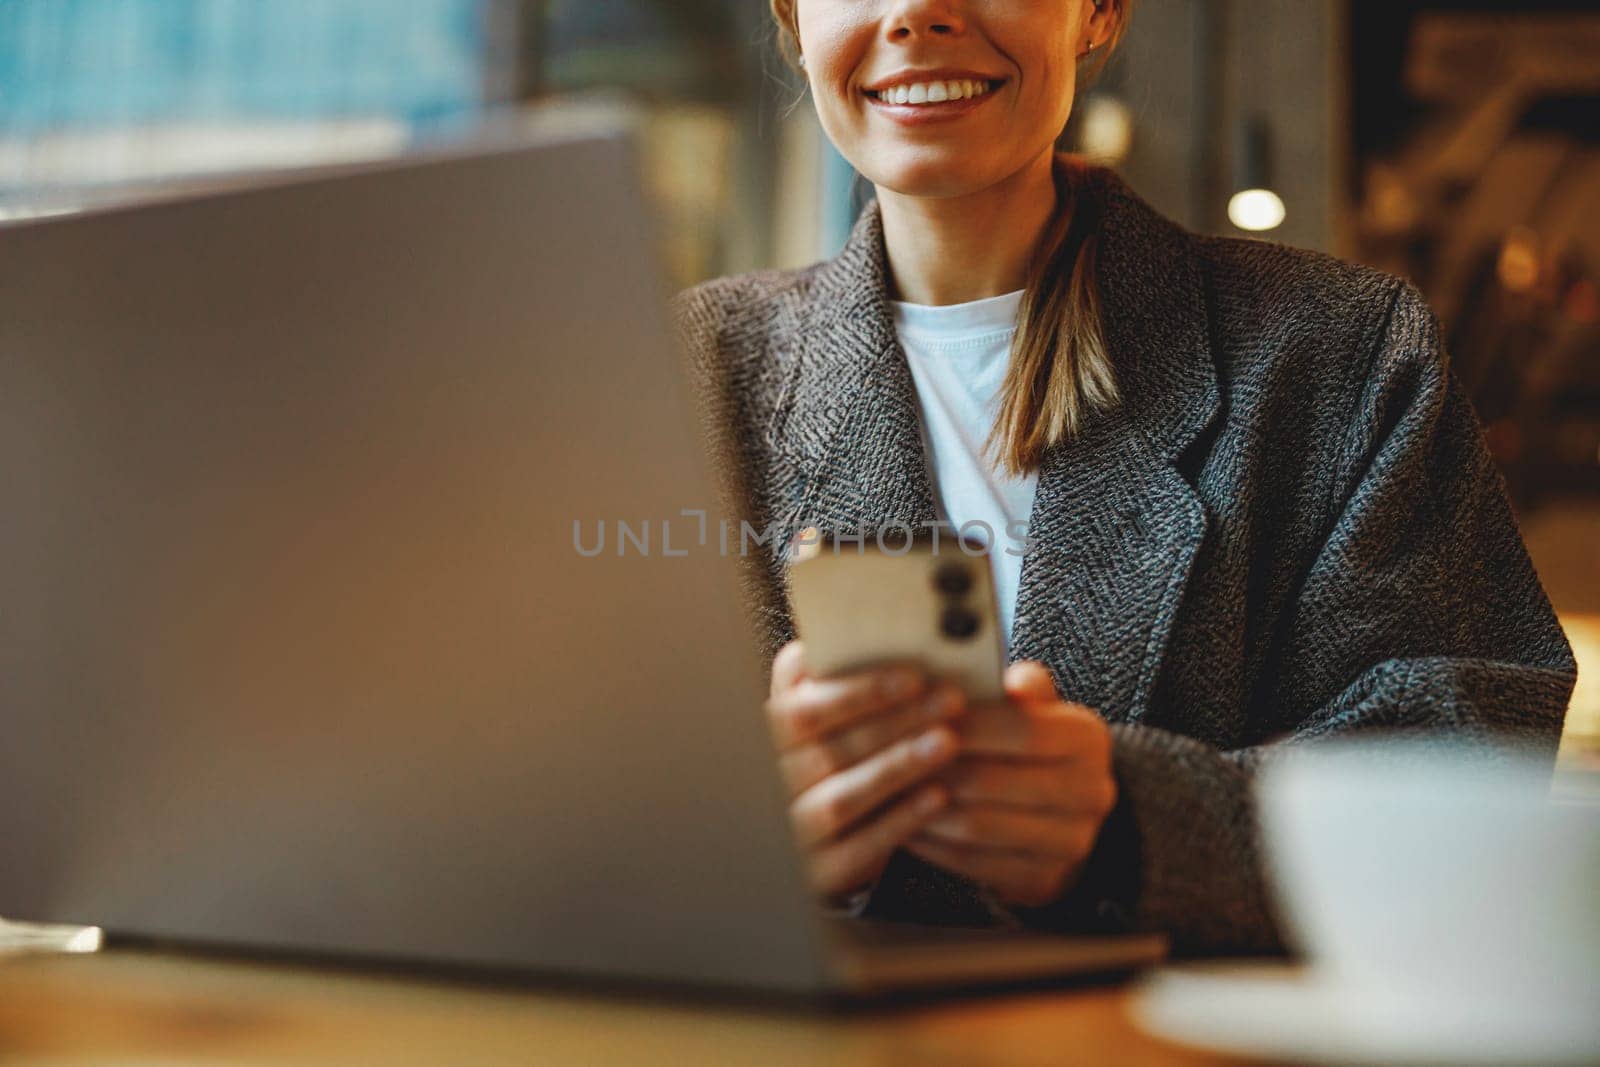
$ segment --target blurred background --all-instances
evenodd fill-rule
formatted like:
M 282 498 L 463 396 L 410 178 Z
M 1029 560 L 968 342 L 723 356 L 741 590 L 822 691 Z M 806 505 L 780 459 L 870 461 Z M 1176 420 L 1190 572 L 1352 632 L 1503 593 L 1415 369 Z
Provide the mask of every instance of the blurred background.
M 1453 363 L 1472 396 L 1511 489 L 1535 563 L 1587 667 L 1569 721 L 1569 743 L 1600 751 L 1600 162 L 1600 3 L 1493 0 L 1140 0 L 1122 50 L 1077 104 L 1061 146 L 1113 164 L 1156 207 L 1194 230 L 1292 243 L 1379 266 L 1414 280 L 1441 317 Z M 675 285 L 759 267 L 795 267 L 835 253 L 870 191 L 823 138 L 803 86 L 778 59 L 765 0 L 0 0 L 0 241 L 5 222 L 163 191 L 198 188 L 278 168 L 378 158 L 469 138 L 499 124 L 623 109 L 639 120 L 649 184 L 663 215 L 661 238 Z

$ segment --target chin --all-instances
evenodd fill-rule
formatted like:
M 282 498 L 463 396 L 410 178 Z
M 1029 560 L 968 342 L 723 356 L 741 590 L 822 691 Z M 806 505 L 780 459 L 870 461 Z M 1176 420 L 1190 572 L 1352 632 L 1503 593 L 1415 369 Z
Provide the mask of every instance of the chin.
M 1002 176 L 990 173 L 992 166 L 976 166 L 969 152 L 955 153 L 944 151 L 922 153 L 898 151 L 876 160 L 862 169 L 863 175 L 876 186 L 907 196 L 935 199 L 958 197 L 980 191 L 998 182 Z

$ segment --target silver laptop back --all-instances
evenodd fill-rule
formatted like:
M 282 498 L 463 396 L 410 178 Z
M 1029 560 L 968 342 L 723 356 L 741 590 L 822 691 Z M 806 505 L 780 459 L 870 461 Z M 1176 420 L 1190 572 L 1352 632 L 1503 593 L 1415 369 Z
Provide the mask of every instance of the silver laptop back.
M 0 228 L 0 716 L 0 914 L 194 942 L 804 990 L 823 976 L 760 709 L 760 676 L 736 602 L 733 567 L 681 512 L 714 505 L 661 305 L 664 292 L 630 142 L 617 132 L 274 181 L 266 186 Z

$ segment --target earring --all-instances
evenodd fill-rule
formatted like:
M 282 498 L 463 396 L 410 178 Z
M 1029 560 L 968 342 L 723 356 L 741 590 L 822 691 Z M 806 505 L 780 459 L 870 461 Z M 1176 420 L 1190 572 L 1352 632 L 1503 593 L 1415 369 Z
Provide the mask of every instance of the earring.
M 806 59 L 803 54 L 798 56 L 798 64 L 803 70 L 806 66 Z

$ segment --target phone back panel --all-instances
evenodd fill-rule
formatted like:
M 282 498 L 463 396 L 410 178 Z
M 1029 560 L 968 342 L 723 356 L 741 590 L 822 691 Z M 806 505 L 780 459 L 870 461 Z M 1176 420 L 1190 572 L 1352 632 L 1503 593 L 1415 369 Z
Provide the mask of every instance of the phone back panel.
M 947 536 L 936 547 L 926 538 L 902 552 L 893 546 L 885 550 L 871 543 L 830 542 L 804 547 L 790 569 L 791 597 L 798 635 L 804 643 L 809 670 L 824 676 L 905 660 L 923 665 L 934 677 L 958 683 L 971 700 L 997 700 L 1003 697 L 1001 682 L 1005 653 L 988 555 Z

